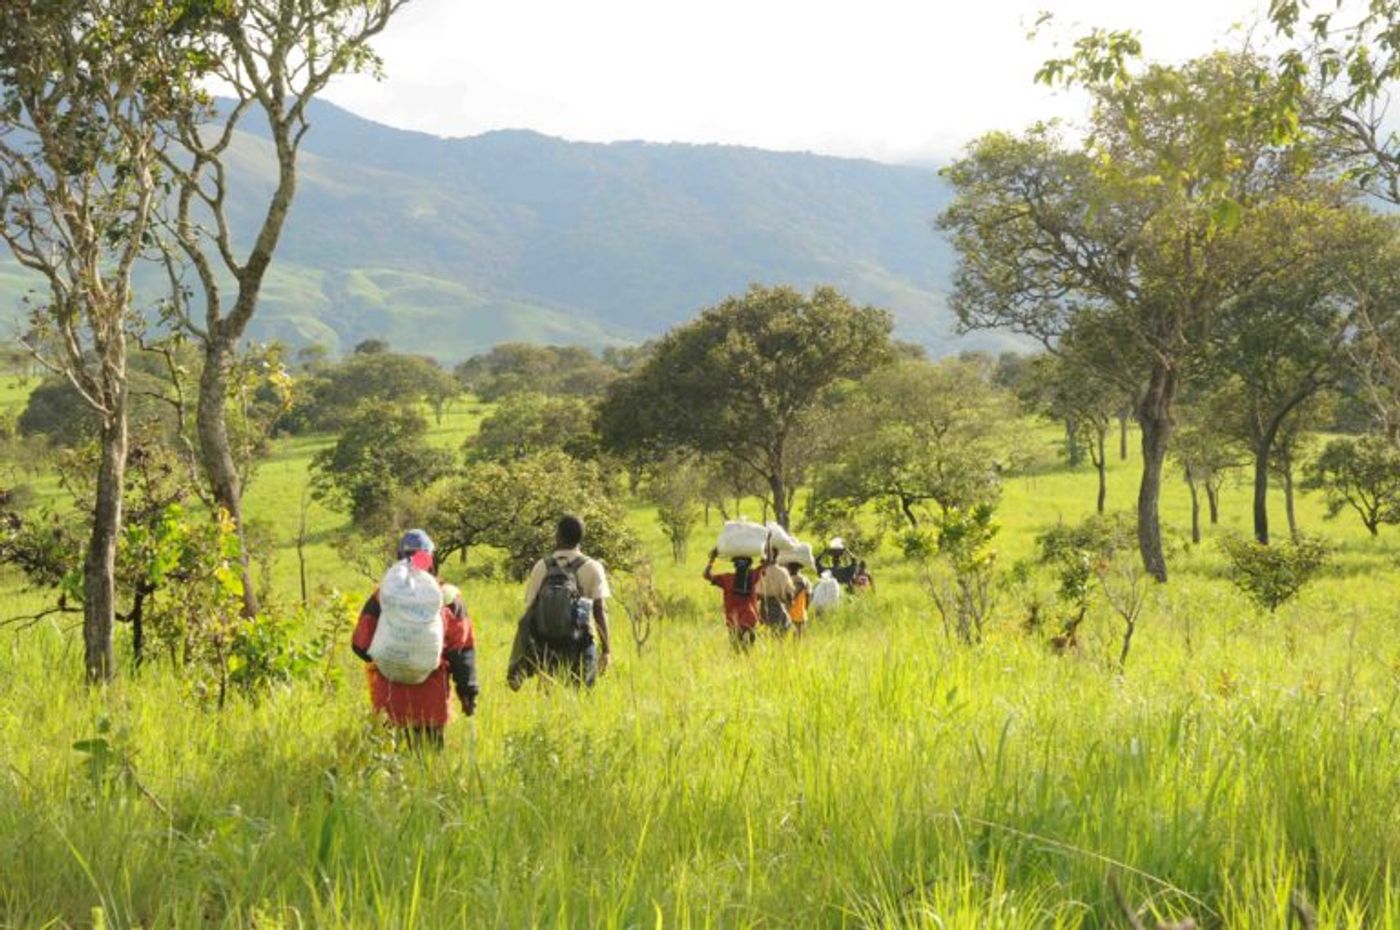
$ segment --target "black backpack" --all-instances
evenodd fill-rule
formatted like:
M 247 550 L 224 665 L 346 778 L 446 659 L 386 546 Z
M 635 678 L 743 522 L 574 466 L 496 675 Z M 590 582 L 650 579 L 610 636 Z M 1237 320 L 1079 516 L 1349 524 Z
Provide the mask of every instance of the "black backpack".
M 533 632 L 537 638 L 550 642 L 572 642 L 581 638 L 588 626 L 588 612 L 581 610 L 582 592 L 577 575 L 586 560 L 580 556 L 568 561 L 551 557 L 546 559 L 546 573 L 531 608 Z

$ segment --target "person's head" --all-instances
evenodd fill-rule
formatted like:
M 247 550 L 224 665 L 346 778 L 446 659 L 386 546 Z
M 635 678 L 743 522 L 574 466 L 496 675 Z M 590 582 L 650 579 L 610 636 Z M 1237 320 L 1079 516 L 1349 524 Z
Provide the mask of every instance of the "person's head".
M 581 518 L 574 515 L 566 515 L 559 521 L 556 531 L 556 543 L 559 549 L 572 549 L 577 548 L 581 545 L 584 535 L 584 524 Z
M 791 575 L 796 576 L 800 574 L 803 567 L 801 563 L 795 562 L 790 562 L 785 565 Z
M 862 573 L 866 571 L 866 563 L 864 560 L 860 560 L 858 564 L 858 571 Z
M 839 555 L 845 552 L 846 546 L 845 541 L 840 537 L 835 537 L 829 541 L 828 548 L 833 554 Z
M 735 579 L 733 589 L 734 593 L 744 595 L 751 593 L 753 581 L 753 560 L 747 556 L 733 559 Z
M 399 542 L 396 552 L 396 559 L 408 559 L 418 568 L 424 570 L 431 570 L 433 563 L 433 554 L 435 550 L 435 544 L 424 530 L 415 528 L 404 533 Z

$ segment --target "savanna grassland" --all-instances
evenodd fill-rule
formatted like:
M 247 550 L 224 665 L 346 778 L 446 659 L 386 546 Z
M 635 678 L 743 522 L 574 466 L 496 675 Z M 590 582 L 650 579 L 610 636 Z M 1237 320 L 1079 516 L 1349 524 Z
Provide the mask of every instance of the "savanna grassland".
M 1087 621 L 1078 654 L 1056 656 L 1023 622 L 1034 598 L 1054 614 L 1053 580 L 1043 569 L 1005 585 L 985 643 L 971 648 L 949 640 L 914 571 L 890 544 L 873 560 L 879 591 L 794 642 L 763 641 L 751 656 L 730 653 L 713 594 L 698 577 L 714 527 L 697 529 L 686 564 L 675 566 L 651 513 L 637 505 L 633 518 L 651 553 L 667 610 L 639 655 L 617 610 L 614 667 L 593 693 L 503 686 L 520 587 L 500 581 L 466 580 L 465 595 L 476 622 L 484 691 L 476 718 L 454 722 L 441 755 L 402 756 L 368 714 L 362 672 L 347 645 L 354 607 L 314 617 L 340 634 L 322 670 L 304 682 L 215 711 L 158 662 L 99 691 L 81 685 L 81 641 L 64 621 L 0 630 L 0 919 L 4 927 L 944 927 L 1121 927 L 1110 880 L 1151 919 L 1192 916 L 1205 927 L 1283 928 L 1292 892 L 1302 891 L 1328 927 L 1400 928 L 1400 530 L 1371 539 L 1352 518 L 1324 522 L 1319 500 L 1300 500 L 1300 522 L 1338 546 L 1326 576 L 1274 616 L 1259 614 L 1227 583 L 1213 527 L 1201 547 L 1185 547 L 1187 489 L 1173 479 L 1163 517 L 1176 532 L 1170 584 L 1151 589 L 1125 673 L 1117 674 L 1118 621 L 1100 604 Z M 1007 480 L 998 516 L 1002 565 L 1033 557 L 1036 534 L 1093 507 L 1093 471 L 1049 468 Z M 282 440 L 254 478 L 247 505 L 276 545 L 271 586 L 286 604 L 297 596 L 294 539 L 310 454 L 326 440 Z M 344 519 L 314 503 L 308 511 L 310 583 L 361 599 L 372 582 L 338 560 L 329 539 Z M 453 449 L 480 419 L 481 408 L 460 402 L 432 436 Z M 1132 504 L 1137 463 L 1111 462 L 1109 507 Z M 9 574 L 0 579 L 6 617 L 40 606 Z M 1232 486 L 1224 494 L 1224 524 L 1246 528 L 1247 490 Z M 1028 424 L 1024 435 L 1051 459 L 1054 432 Z M 27 476 L 40 496 L 57 493 L 47 477 Z M 7 384 L 0 403 L 17 404 L 23 389 Z

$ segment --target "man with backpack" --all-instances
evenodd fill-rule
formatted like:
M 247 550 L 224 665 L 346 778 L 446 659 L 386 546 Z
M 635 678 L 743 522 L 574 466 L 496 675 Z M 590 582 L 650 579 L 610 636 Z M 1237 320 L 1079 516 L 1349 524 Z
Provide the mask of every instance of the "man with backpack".
M 410 746 L 443 746 L 443 731 L 451 716 L 451 688 L 455 688 L 462 711 L 470 717 L 475 712 L 479 688 L 476 675 L 473 625 L 456 588 L 441 584 L 434 573 L 434 543 L 423 530 L 413 529 L 404 534 L 397 549 L 396 560 L 363 607 L 352 638 L 352 651 L 366 663 L 372 707 L 402 732 Z
M 556 532 L 556 551 L 535 563 L 525 589 L 526 610 L 519 623 L 508 668 L 507 684 L 517 691 L 528 677 L 541 672 L 565 678 L 572 684 L 593 687 L 597 675 L 605 672 L 610 662 L 610 636 L 605 600 L 612 595 L 603 565 L 581 553 L 584 531 L 582 519 L 571 515 L 560 519 Z

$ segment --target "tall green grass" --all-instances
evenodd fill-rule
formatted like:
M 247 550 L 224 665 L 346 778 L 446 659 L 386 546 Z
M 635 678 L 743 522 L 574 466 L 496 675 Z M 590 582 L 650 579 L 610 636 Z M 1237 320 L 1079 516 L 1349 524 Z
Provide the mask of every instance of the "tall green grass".
M 1340 545 L 1333 571 L 1275 618 L 1258 615 L 1227 585 L 1213 544 L 1174 554 L 1172 583 L 1152 592 L 1124 675 L 1111 669 L 1117 629 L 1106 612 L 1091 618 L 1080 654 L 1058 658 L 1021 627 L 1028 598 L 1049 593 L 1049 580 L 1009 588 L 985 643 L 972 649 L 950 642 L 911 570 L 887 548 L 875 562 L 880 592 L 793 642 L 765 641 L 749 656 L 730 653 L 713 595 L 698 575 L 713 527 L 697 530 L 688 564 L 674 567 L 648 509 L 633 514 L 675 604 L 639 655 L 615 612 L 617 664 L 592 694 L 534 685 L 515 695 L 504 688 L 505 663 L 521 594 L 512 584 L 468 583 L 484 683 L 480 714 L 450 726 L 446 751 L 425 758 L 399 752 L 367 712 L 363 675 L 343 640 L 316 679 L 214 713 L 163 667 L 94 693 L 79 685 L 80 642 L 53 624 L 0 636 L 0 926 L 149 927 L 1121 927 L 1108 884 L 1111 875 L 1147 914 L 1194 917 L 1207 927 L 1282 928 L 1292 891 L 1304 892 L 1327 927 L 1400 927 L 1400 624 L 1394 532 L 1374 542 L 1344 523 L 1322 524 L 1317 501 L 1303 500 L 1302 520 Z M 1054 470 L 1007 484 L 1001 560 L 1029 557 L 1035 534 L 1060 519 L 1079 519 L 1092 503 L 1093 474 Z M 295 591 L 291 539 L 313 440 L 293 440 L 260 468 L 248 501 L 279 543 L 273 580 L 284 599 Z M 367 587 L 328 545 L 341 517 L 313 506 L 312 582 L 353 592 Z M 481 410 L 462 404 L 435 438 L 449 446 L 474 427 Z M 1136 466 L 1114 463 L 1110 499 L 1130 503 Z M 1242 527 L 1248 501 L 1240 488 L 1225 498 L 1229 522 Z M 1166 520 L 1183 528 L 1185 489 L 1171 487 Z M 97 737 L 110 749 L 99 763 L 73 743 Z

